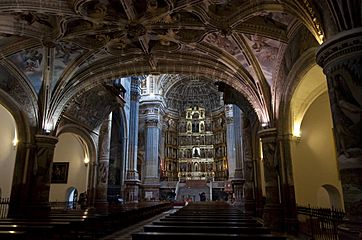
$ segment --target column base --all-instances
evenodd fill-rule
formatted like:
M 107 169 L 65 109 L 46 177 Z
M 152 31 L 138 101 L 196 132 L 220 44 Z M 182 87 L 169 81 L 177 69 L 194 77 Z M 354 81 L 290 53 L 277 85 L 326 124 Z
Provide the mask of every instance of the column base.
M 143 196 L 142 196 L 144 201 L 159 201 L 160 189 L 160 184 L 144 184 L 143 187 Z
M 138 180 L 126 180 L 125 183 L 125 201 L 127 202 L 138 203 L 139 201 L 139 187 L 140 181 Z
M 109 212 L 108 211 L 109 204 L 108 201 L 101 200 L 99 201 L 96 200 L 94 206 L 97 211 L 105 212 Z
M 283 219 L 282 208 L 280 204 L 266 204 L 264 208 L 263 215 L 264 224 L 265 226 L 270 228 L 274 231 L 282 231 L 283 227 Z

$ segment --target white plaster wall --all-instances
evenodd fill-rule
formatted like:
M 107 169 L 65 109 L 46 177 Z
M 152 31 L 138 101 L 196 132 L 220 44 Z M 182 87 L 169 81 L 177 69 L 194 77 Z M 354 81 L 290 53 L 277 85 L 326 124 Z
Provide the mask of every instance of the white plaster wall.
M 0 104 L 0 165 L 0 179 L 1 197 L 8 198 L 11 194 L 11 189 L 13 177 L 17 147 L 13 147 L 13 142 L 16 132 L 16 123 L 14 119 L 8 110 Z
M 83 192 L 87 190 L 87 178 L 88 166 L 85 166 L 84 161 L 85 154 L 84 147 L 78 139 L 76 135 L 72 133 L 64 133 L 59 136 L 59 140 L 55 148 L 54 157 L 53 162 L 69 162 L 68 180 L 66 184 L 51 184 L 50 191 L 49 201 L 53 202 L 55 201 L 59 201 L 61 202 L 66 201 L 66 196 L 67 190 L 71 187 L 75 187 L 79 193 Z
M 304 116 L 301 126 L 301 137 L 300 142 L 295 141 L 292 145 L 292 153 L 294 180 L 297 205 L 308 205 L 317 206 L 321 204 L 326 208 L 326 198 L 325 194 L 320 193 L 320 187 L 326 184 L 334 185 L 338 190 L 342 194 L 341 186 L 338 174 L 337 162 L 335 146 L 332 128 L 332 121 L 328 95 L 326 91 L 312 103 Z

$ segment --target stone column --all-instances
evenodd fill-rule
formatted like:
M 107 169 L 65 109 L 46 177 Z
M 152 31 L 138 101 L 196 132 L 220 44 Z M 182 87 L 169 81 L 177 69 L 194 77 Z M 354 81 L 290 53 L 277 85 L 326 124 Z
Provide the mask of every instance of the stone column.
M 298 233 L 298 224 L 296 204 L 294 185 L 293 172 L 291 154 L 291 144 L 296 141 L 292 136 L 292 134 L 286 134 L 284 135 L 279 135 L 278 138 L 280 149 L 280 158 L 281 180 L 281 193 L 282 198 L 281 201 L 283 205 L 284 219 L 284 227 L 285 225 L 284 231 L 294 235 Z
M 254 181 L 255 183 L 254 166 L 252 148 L 251 127 L 250 120 L 243 113 L 242 128 L 243 150 L 243 164 L 245 184 L 244 185 L 244 203 L 245 211 L 249 214 L 254 215 L 256 211 L 256 207 Z
M 131 89 L 130 96 L 131 94 L 130 109 L 130 114 L 129 137 L 129 142 L 128 161 L 126 177 L 125 183 L 126 185 L 125 191 L 126 201 L 131 202 L 138 202 L 139 198 L 139 182 L 140 184 L 139 176 L 137 168 L 137 162 L 138 140 L 138 133 L 139 111 L 140 88 L 139 84 L 140 84 L 139 78 L 133 77 L 131 79 Z
M 321 45 L 317 54 L 317 62 L 322 67 L 327 79 L 334 128 L 335 140 L 336 141 L 340 175 L 343 191 L 344 203 L 346 214 L 345 221 L 339 228 L 340 239 L 360 239 L 362 236 L 362 120 L 362 32 L 361 28 L 357 28 L 339 33 Z
M 46 214 L 50 211 L 49 196 L 50 187 L 51 179 L 51 171 L 55 145 L 59 141 L 56 137 L 48 135 L 35 135 L 35 147 L 33 167 L 32 175 L 31 180 L 31 189 L 30 206 L 29 213 L 33 215 L 39 215 Z
M 227 128 L 226 129 L 226 134 L 227 140 L 226 138 L 227 148 L 228 167 L 229 173 L 229 180 L 231 180 L 235 178 L 236 160 L 235 136 L 235 129 L 233 111 L 234 106 L 231 104 L 229 104 L 225 106 L 225 112 Z
M 160 130 L 159 123 L 160 119 L 159 112 L 158 108 L 151 108 L 153 107 L 147 109 L 147 112 L 145 116 L 145 140 L 145 160 L 143 184 L 144 192 L 144 196 L 143 196 L 145 200 L 159 200 L 159 189 L 160 185 L 159 170 L 159 146 Z
M 108 179 L 109 167 L 110 147 L 111 133 L 112 113 L 110 113 L 108 117 L 103 122 L 100 130 L 99 137 L 99 149 L 98 160 L 97 177 L 96 192 L 95 207 L 99 209 L 107 208 L 108 204 L 107 197 Z
M 234 153 L 235 157 L 235 167 L 233 177 L 231 180 L 235 197 L 235 201 L 234 205 L 239 206 L 241 207 L 244 203 L 243 199 L 244 195 L 243 193 L 244 193 L 243 189 L 245 180 L 244 181 L 243 166 L 244 162 L 243 153 L 243 149 L 242 128 L 241 130 L 242 124 L 242 112 L 238 106 L 234 105 L 233 106 L 233 117 L 234 127 L 233 131 L 235 143 Z
M 282 228 L 282 208 L 280 203 L 279 182 L 279 158 L 277 154 L 277 142 L 276 135 L 277 133 L 275 128 L 270 128 L 259 131 L 259 136 L 262 142 L 262 149 L 263 157 L 265 185 L 266 195 L 266 202 L 264 208 L 263 217 L 265 225 L 269 227 L 273 230 L 280 231 Z

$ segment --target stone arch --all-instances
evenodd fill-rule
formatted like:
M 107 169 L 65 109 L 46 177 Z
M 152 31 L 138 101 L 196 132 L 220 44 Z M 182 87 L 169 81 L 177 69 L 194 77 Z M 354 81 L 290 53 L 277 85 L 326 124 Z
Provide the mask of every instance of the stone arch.
M 92 204 L 94 197 L 97 178 L 96 180 L 96 170 L 94 166 L 96 166 L 98 160 L 97 142 L 98 142 L 96 134 L 91 133 L 86 129 L 78 125 L 74 124 L 64 124 L 58 128 L 56 136 L 60 136 L 61 134 L 68 133 L 76 134 L 75 135 L 82 144 L 86 150 L 88 154 L 89 161 L 88 165 L 89 169 L 88 168 L 87 190 L 90 201 Z
M 17 140 L 18 138 L 16 153 L 14 171 L 12 180 L 11 195 L 10 211 L 12 211 L 12 207 L 15 203 L 26 202 L 28 198 L 24 197 L 27 191 L 23 181 L 29 179 L 27 168 L 25 167 L 29 165 L 29 156 L 31 148 L 33 142 L 32 135 L 32 129 L 30 126 L 30 122 L 26 115 L 21 108 L 17 102 L 9 95 L 0 88 L 0 103 L 11 115 L 15 121 L 17 132 Z
M 180 61 L 185 60 L 180 57 L 177 61 L 171 62 L 160 62 L 158 68 L 157 74 L 178 74 L 202 76 L 224 82 L 234 88 L 238 92 L 244 96 L 251 105 L 257 114 L 261 122 L 268 122 L 271 117 L 268 113 L 267 107 L 261 102 L 259 94 L 256 88 L 251 87 L 241 76 L 227 68 L 219 64 L 214 64 L 217 66 L 211 66 L 211 64 L 201 59 L 199 65 L 185 62 L 187 63 L 180 64 Z M 154 71 L 150 69 L 147 62 L 142 61 L 138 61 L 135 58 L 135 62 L 120 66 L 120 63 L 109 62 L 105 65 L 103 63 L 95 69 L 90 69 L 85 73 L 72 80 L 78 82 L 75 86 L 73 85 L 71 90 L 64 94 L 62 100 L 56 103 L 61 108 L 65 108 L 70 99 L 100 84 L 114 80 L 124 76 L 130 76 L 132 75 L 141 76 L 154 73 Z M 87 74 L 88 71 L 93 73 L 91 75 Z M 54 115 L 54 119 L 59 117 Z M 204 65 L 200 63 L 205 62 Z M 112 68 L 114 70 L 108 70 Z M 54 114 L 60 114 L 59 112 Z
M 73 187 L 69 187 L 66 191 L 65 197 L 66 207 L 68 209 L 75 209 L 78 197 L 79 194 L 77 189 L 76 188 L 72 186 Z
M 292 129 L 292 134 L 295 136 L 300 137 L 300 127 L 304 116 L 307 110 L 317 97 L 326 92 L 327 92 L 327 86 L 325 78 L 321 68 L 317 65 L 313 65 L 306 73 L 302 78 L 299 83 L 296 87 L 291 100 L 290 110 L 291 110 Z M 308 79 L 313 79 L 313 81 L 308 81 Z
M 329 205 L 328 207 L 330 208 L 330 207 L 338 209 L 342 209 L 343 208 L 342 199 L 341 195 L 338 189 L 334 185 L 328 184 L 323 184 L 320 188 L 317 194 L 318 194 L 318 199 L 319 201 L 320 191 L 324 189 L 327 194 L 328 199 L 325 199 L 328 201 Z

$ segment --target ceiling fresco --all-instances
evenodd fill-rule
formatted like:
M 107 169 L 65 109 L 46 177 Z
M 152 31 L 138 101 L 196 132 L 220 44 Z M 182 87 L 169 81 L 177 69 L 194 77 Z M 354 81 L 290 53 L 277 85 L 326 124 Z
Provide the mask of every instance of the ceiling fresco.
M 56 0 L 42 1 L 23 0 L 0 2 L 0 51 L 4 60 L 11 62 L 10 71 L 17 74 L 31 85 L 36 93 L 43 91 L 51 91 L 45 95 L 52 101 L 45 100 L 50 105 L 43 109 L 51 113 L 41 113 L 48 117 L 55 113 L 55 108 L 67 108 L 72 98 L 83 89 L 88 89 L 121 76 L 130 75 L 143 75 L 151 73 L 186 74 L 202 75 L 214 81 L 223 81 L 245 96 L 264 121 L 269 121 L 272 113 L 272 92 L 278 79 L 277 73 L 283 59 L 290 32 L 296 26 L 310 23 L 309 30 L 320 31 L 318 23 L 308 9 L 308 1 L 298 0 L 298 4 L 280 0 L 179 0 Z M 53 116 L 56 120 L 60 116 Z

